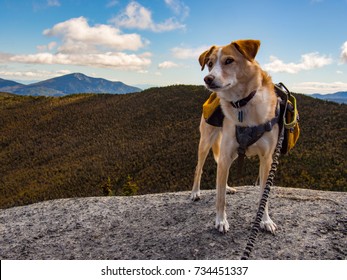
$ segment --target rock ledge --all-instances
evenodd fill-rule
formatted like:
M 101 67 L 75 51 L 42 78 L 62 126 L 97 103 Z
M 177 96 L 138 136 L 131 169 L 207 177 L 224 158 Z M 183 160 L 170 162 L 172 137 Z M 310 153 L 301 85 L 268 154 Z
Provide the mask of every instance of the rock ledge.
M 259 187 L 238 187 L 236 194 L 227 196 L 227 213 L 231 231 L 224 235 L 217 232 L 213 227 L 215 216 L 215 190 L 202 191 L 202 200 L 192 203 L 189 198 L 189 192 L 169 193 L 129 197 L 104 197 L 76 198 L 48 201 L 31 205 L 0 210 L 0 259 L 239 259 L 245 247 L 253 219 L 256 213 L 259 194 Z M 274 187 L 270 195 L 270 215 L 279 227 L 275 236 L 265 232 L 260 232 L 250 259 L 347 259 L 347 193 L 330 192 Z

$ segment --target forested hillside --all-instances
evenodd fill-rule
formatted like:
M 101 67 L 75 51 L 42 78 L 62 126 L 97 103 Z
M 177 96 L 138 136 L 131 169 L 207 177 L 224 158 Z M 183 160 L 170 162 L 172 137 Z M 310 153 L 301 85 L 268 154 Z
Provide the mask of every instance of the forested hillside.
M 196 163 L 199 137 L 199 125 L 202 105 L 209 95 L 207 90 L 199 86 L 172 86 L 161 88 L 154 88 L 134 94 L 116 95 L 85 94 L 62 97 L 33 97 L 0 95 L 0 208 L 26 204 L 49 199 L 113 194 L 118 195 L 127 195 L 186 190 L 191 188 Z M 301 136 L 296 148 L 288 155 L 281 157 L 275 184 L 280 186 L 342 191 L 347 191 L 347 142 L 346 138 L 347 105 L 332 103 L 297 94 L 300 116 Z M 230 183 L 239 185 L 252 184 L 257 176 L 258 163 L 256 159 L 246 160 L 243 180 L 236 180 L 236 168 L 232 167 Z M 202 188 L 214 188 L 216 171 L 216 166 L 210 154 L 205 166 L 202 178 Z

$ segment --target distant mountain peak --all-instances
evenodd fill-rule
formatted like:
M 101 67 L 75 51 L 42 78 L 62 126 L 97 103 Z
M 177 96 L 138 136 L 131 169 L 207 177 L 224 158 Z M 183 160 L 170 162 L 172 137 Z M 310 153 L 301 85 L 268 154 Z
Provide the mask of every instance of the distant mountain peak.
M 23 87 L 24 87 L 24 85 L 20 83 L 9 80 L 3 79 L 0 78 L 0 92 L 14 93 L 14 90 L 17 90 Z
M 24 85 L 10 81 L 0 79 L 0 91 L 4 91 L 22 95 L 30 95 L 57 96 L 61 96 L 78 93 L 99 93 L 118 94 L 122 94 L 141 91 L 141 89 L 136 87 L 130 86 L 118 81 L 116 82 L 111 81 L 101 78 L 90 77 L 81 73 L 73 73 L 64 75 L 28 85 Z
M 65 76 L 71 76 L 79 80 L 87 80 L 89 77 L 81 73 L 71 73 L 73 74 L 69 74 Z
M 76 72 L 78 73 L 74 73 L 70 74 L 78 78 L 79 77 L 85 77 L 87 76 L 81 73 Z
M 23 84 L 13 81 L 0 78 L 0 88 L 4 86 L 20 85 L 24 85 Z

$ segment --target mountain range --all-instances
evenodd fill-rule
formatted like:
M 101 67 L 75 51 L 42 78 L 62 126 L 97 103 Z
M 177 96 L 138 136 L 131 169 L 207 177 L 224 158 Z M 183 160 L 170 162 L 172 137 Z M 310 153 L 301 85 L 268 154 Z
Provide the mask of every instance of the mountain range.
M 142 91 L 142 89 L 146 89 L 151 87 L 155 87 L 155 85 L 138 85 L 140 87 L 130 86 L 118 81 L 114 82 L 101 78 L 95 78 L 87 76 L 81 73 L 74 73 L 26 85 L 24 84 L 9 80 L 1 79 L 0 77 L 0 92 L 31 96 L 62 96 L 79 93 L 99 93 L 118 94 L 122 94 Z M 318 94 L 320 93 L 311 94 L 310 96 L 315 98 L 334 102 L 347 104 L 347 91 L 346 91 L 329 94 Z
M 114 82 L 104 79 L 90 77 L 80 73 L 73 73 L 31 84 L 27 85 L 8 80 L 0 79 L 0 91 L 22 95 L 39 96 L 61 96 L 78 93 L 98 93 L 121 94 L 141 91 L 141 89 L 139 88 L 127 85 L 121 82 Z
M 318 94 L 320 93 L 312 94 L 311 96 L 319 99 L 336 102 L 339 103 L 343 103 L 347 104 L 347 91 L 343 91 L 345 92 L 337 92 L 333 94 Z

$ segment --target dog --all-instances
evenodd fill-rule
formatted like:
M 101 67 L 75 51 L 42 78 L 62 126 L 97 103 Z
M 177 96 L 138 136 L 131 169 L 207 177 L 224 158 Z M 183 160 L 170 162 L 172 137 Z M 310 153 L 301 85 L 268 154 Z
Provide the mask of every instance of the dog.
M 204 78 L 205 85 L 208 90 L 215 92 L 220 99 L 220 103 L 224 117 L 222 128 L 208 125 L 202 115 L 200 126 L 200 139 L 198 151 L 198 158 L 191 195 L 191 199 L 195 201 L 200 199 L 200 184 L 203 165 L 211 147 L 217 164 L 216 195 L 216 213 L 215 228 L 222 233 L 226 233 L 229 229 L 226 212 L 226 191 L 236 191 L 226 185 L 231 164 L 239 155 L 240 145 L 237 138 L 236 126 L 245 127 L 253 127 L 272 122 L 276 117 L 276 111 L 278 107 L 278 100 L 271 77 L 262 69 L 255 59 L 260 46 L 260 40 L 238 40 L 224 46 L 213 46 L 200 55 L 199 60 L 202 70 L 207 66 L 209 73 Z M 244 153 L 247 157 L 256 155 L 260 158 L 259 177 L 259 182 L 262 195 L 271 166 L 273 154 L 278 140 L 279 128 L 278 123 L 272 123 L 271 131 L 267 129 L 257 141 L 246 148 Z M 269 216 L 267 202 L 260 227 L 272 233 L 276 232 L 277 226 Z

